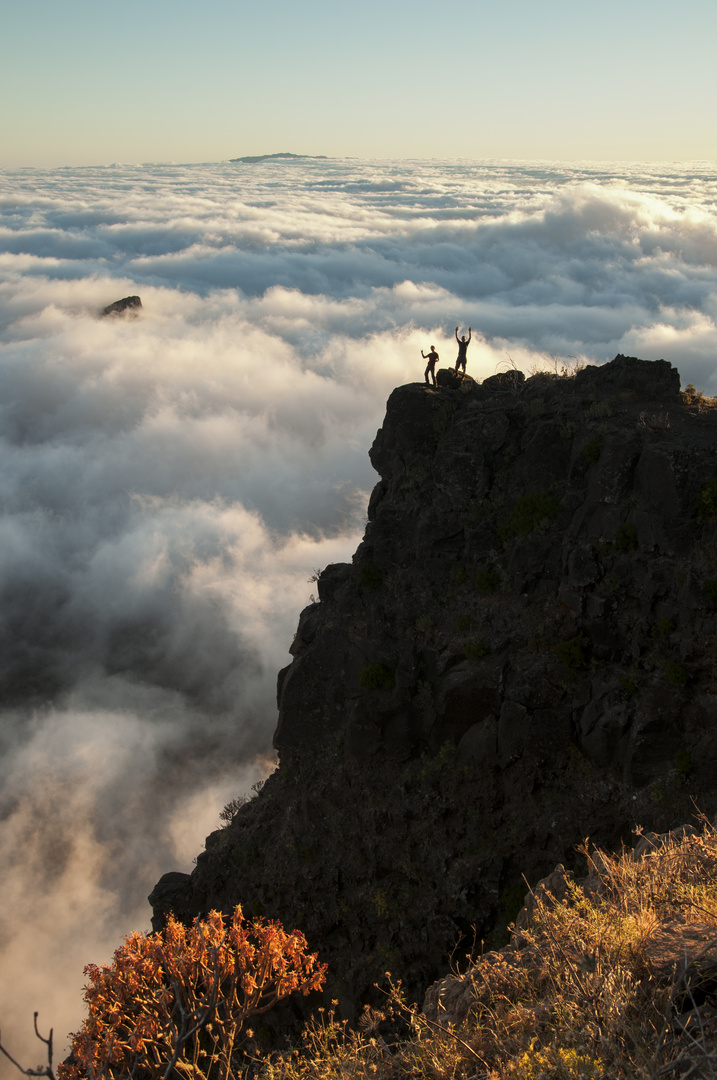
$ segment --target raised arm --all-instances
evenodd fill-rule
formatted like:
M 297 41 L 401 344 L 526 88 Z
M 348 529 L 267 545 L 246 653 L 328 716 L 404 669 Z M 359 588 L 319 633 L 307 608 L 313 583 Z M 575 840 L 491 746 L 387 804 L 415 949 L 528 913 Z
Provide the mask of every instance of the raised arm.
M 455 333 L 456 341 L 459 341 L 458 332 L 458 327 L 455 328 Z
M 470 326 L 469 328 L 468 343 L 470 343 L 472 334 L 472 330 Z

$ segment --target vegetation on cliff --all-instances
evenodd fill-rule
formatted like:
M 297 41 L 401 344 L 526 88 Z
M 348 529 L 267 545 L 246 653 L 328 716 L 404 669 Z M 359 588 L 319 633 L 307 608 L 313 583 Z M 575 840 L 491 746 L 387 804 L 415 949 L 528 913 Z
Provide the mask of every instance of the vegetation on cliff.
M 614 1080 L 620 1077 L 647 1080 L 671 1076 L 715 1077 L 717 1065 L 717 832 L 706 822 L 701 829 L 685 827 L 672 834 L 639 836 L 635 849 L 616 854 L 582 847 L 588 873 L 580 882 L 561 866 L 526 897 L 527 903 L 512 930 L 512 942 L 501 951 L 484 954 L 462 974 L 453 974 L 430 989 L 422 1012 L 406 1004 L 400 989 L 389 985 L 384 1009 L 367 1008 L 356 1032 L 348 1030 L 331 1011 L 308 1024 L 301 1052 L 267 1059 L 260 1071 L 264 1080 L 397 1080 L 407 1076 L 429 1080 Z
M 291 989 L 318 988 L 323 977 L 301 936 L 256 923 L 246 928 L 239 911 L 228 929 L 217 914 L 188 932 L 173 920 L 163 936 L 131 935 L 109 968 L 89 968 L 88 1018 L 73 1044 L 74 1063 L 58 1067 L 59 1080 L 113 1078 L 211 1080 L 405 1080 L 657 1080 L 661 1077 L 714 1077 L 717 1073 L 717 831 L 704 819 L 699 828 L 688 826 L 664 835 L 638 833 L 635 848 L 616 854 L 582 845 L 580 854 L 588 871 L 580 881 L 561 865 L 529 892 L 505 948 L 483 954 L 430 988 L 420 1011 L 388 973 L 381 979 L 382 1005 L 365 1008 L 356 1027 L 336 1017 L 336 1001 L 309 1020 L 296 1043 L 284 1050 L 267 1050 L 261 1030 L 245 1028 L 245 1020 L 262 1012 Z M 28 1073 L 54 1078 L 51 1064 Z M 258 948 L 250 945 L 248 929 L 259 936 Z
M 87 1015 L 80 1030 L 72 1036 L 71 1056 L 56 1068 L 57 1080 L 124 1080 L 130 1078 L 140 1080 L 234 1080 L 244 1073 L 247 1059 L 243 1046 L 254 1034 L 245 1024 L 271 1010 L 277 1003 L 297 992 L 306 996 L 322 987 L 326 971 L 315 954 L 308 953 L 305 937 L 298 931 L 288 933 L 277 923 L 257 918 L 246 920 L 239 905 L 228 919 L 216 911 L 187 927 L 171 917 L 163 931 L 149 935 L 133 931 L 117 949 L 111 964 L 85 966 Z M 47 1040 L 38 1035 L 48 1048 L 48 1064 L 35 1070 L 23 1069 L 0 1043 L 0 1051 L 25 1074 L 54 1078 L 52 1032 Z

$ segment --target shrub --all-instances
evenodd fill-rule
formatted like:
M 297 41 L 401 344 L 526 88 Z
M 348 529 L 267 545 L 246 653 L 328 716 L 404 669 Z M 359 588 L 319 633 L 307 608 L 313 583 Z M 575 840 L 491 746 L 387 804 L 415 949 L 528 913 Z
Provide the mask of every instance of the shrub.
M 682 687 L 686 686 L 689 680 L 689 674 L 682 664 L 676 661 L 669 660 L 665 662 L 664 673 L 667 680 L 674 685 Z
M 509 519 L 501 531 L 501 535 L 504 539 L 514 535 L 527 536 L 545 521 L 550 522 L 556 517 L 559 511 L 559 505 L 554 497 L 546 493 L 527 493 L 519 498 L 514 505 Z
M 591 419 L 605 419 L 612 416 L 612 409 L 609 403 L 603 399 L 592 403 L 587 410 L 586 416 Z
M 524 906 L 526 893 L 526 886 L 523 878 L 505 887 L 500 896 L 500 901 L 503 907 L 503 913 L 506 925 L 512 923 Z
M 676 628 L 675 622 L 667 617 L 663 617 L 652 627 L 651 636 L 656 640 L 666 641 Z
M 498 574 L 493 571 L 487 570 L 479 570 L 476 574 L 475 581 L 476 587 L 479 592 L 489 595 L 495 593 L 500 582 L 500 578 Z
M 135 931 L 116 951 L 111 966 L 88 965 L 84 970 L 90 981 L 84 992 L 89 1013 L 80 1030 L 72 1037 L 72 1063 L 58 1066 L 58 1080 L 75 1080 L 89 1076 L 118 1080 L 123 1077 L 157 1078 L 172 1075 L 207 1080 L 210 1073 L 219 1080 L 232 1080 L 238 1074 L 231 1057 L 246 1019 L 263 1013 L 296 990 L 305 995 L 322 987 L 326 968 L 309 952 L 303 935 L 297 931 L 286 933 L 278 923 L 256 919 L 247 924 L 238 905 L 229 921 L 216 911 L 188 928 L 170 916 L 165 931 L 149 936 Z
M 588 654 L 587 641 L 583 635 L 579 634 L 571 638 L 559 642 L 555 649 L 558 658 L 570 675 L 576 675 L 586 667 L 588 662 Z
M 677 751 L 674 757 L 675 765 L 679 776 L 684 779 L 691 772 L 693 765 L 691 754 L 683 748 Z
M 622 552 L 629 552 L 634 550 L 638 547 L 637 538 L 637 531 L 635 526 L 632 522 L 627 522 L 618 527 L 615 537 L 615 544 L 618 550 Z
M 434 412 L 432 422 L 433 431 L 436 438 L 440 440 L 445 435 L 449 428 L 454 409 L 448 402 L 443 402 Z
M 596 438 L 589 441 L 582 449 L 580 453 L 580 458 L 587 468 L 594 464 L 599 460 L 602 450 L 602 439 Z
M 480 661 L 489 651 L 489 647 L 487 643 L 483 641 L 469 642 L 464 647 L 464 651 L 466 658 L 474 662 Z
M 233 798 L 227 803 L 219 814 L 220 820 L 226 824 L 230 824 L 241 808 L 249 802 L 249 796 L 245 795 L 240 795 Z
M 624 693 L 629 697 L 633 697 L 637 695 L 638 691 L 638 685 L 635 680 L 627 676 L 619 676 L 619 683 Z
M 697 390 L 692 382 L 689 382 L 682 393 L 682 399 L 685 404 L 692 405 L 700 405 L 704 400 L 704 392 L 701 390 Z
M 553 1045 L 546 1049 L 530 1048 L 508 1065 L 507 1075 L 518 1080 L 601 1080 L 606 1076 L 605 1069 L 601 1061 L 591 1054 L 587 1053 L 582 1054 L 572 1048 Z
M 375 662 L 370 664 L 359 673 L 359 684 L 366 691 L 383 690 L 389 690 L 393 689 L 394 683 L 394 674 L 381 663 Z
M 383 583 L 383 576 L 381 571 L 374 562 L 369 562 L 362 565 L 359 574 L 359 584 L 364 587 L 372 591 L 379 591 Z
M 702 520 L 708 519 L 717 515 L 717 478 L 714 478 L 703 487 L 698 497 L 697 504 L 698 517 Z
M 263 779 L 252 784 L 252 789 L 253 795 L 248 795 L 242 794 L 231 799 L 224 807 L 220 813 L 220 820 L 227 825 L 231 823 L 244 805 L 251 801 L 262 789 L 266 781 Z

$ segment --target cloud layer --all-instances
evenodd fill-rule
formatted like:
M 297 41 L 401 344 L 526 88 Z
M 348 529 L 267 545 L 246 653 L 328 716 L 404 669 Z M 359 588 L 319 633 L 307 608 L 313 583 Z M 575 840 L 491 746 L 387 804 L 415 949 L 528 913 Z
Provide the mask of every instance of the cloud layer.
M 435 342 L 444 364 L 454 361 L 453 327 L 474 327 L 468 370 L 482 378 L 509 356 L 523 369 L 573 357 L 601 363 L 619 351 L 676 363 L 684 379 L 716 394 L 717 175 L 714 171 L 533 165 L 343 161 L 300 165 L 140 167 L 0 173 L 0 638 L 0 844 L 4 868 L 0 949 L 18 979 L 0 1002 L 2 1035 L 29 1029 L 34 1008 L 60 1031 L 79 1023 L 82 963 L 103 960 L 131 927 L 148 925 L 147 891 L 165 869 L 187 869 L 224 803 L 266 773 L 275 713 L 273 690 L 315 569 L 350 556 L 360 538 L 367 495 L 374 480 L 366 455 L 393 386 L 423 377 L 420 350 Z M 137 318 L 99 319 L 102 306 L 136 292 L 145 305 Z

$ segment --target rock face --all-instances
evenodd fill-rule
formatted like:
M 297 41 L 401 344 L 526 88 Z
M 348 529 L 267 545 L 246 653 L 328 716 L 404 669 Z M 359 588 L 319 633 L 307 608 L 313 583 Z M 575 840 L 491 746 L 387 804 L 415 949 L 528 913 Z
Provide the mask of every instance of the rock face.
M 102 310 L 102 316 L 118 315 L 122 315 L 126 313 L 137 314 L 138 310 L 142 308 L 141 298 L 137 295 L 133 295 L 121 299 L 109 305 Z
M 395 389 L 369 456 L 381 478 L 370 499 L 366 535 L 351 564 L 328 566 L 318 578 L 319 601 L 301 612 L 290 665 L 279 674 L 278 770 L 226 828 L 211 835 L 192 875 L 154 892 L 156 926 L 171 906 L 185 915 L 237 903 L 300 928 L 330 967 L 329 993 L 350 1017 L 383 971 L 390 970 L 418 994 L 445 970 L 452 949 L 473 932 L 493 943 L 523 901 L 523 873 L 534 882 L 560 861 L 570 867 L 574 845 L 588 835 L 601 844 L 618 844 L 636 824 L 661 830 L 692 813 L 691 799 L 708 814 L 717 810 L 717 409 L 682 403 L 678 372 L 667 363 L 621 357 L 568 378 L 514 373 L 482 383 L 441 371 L 438 391 L 417 383 Z

